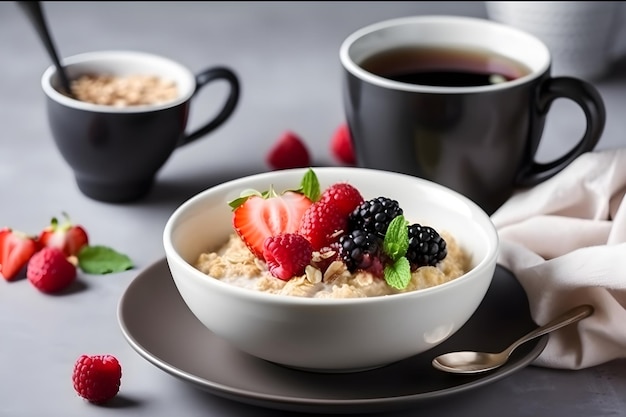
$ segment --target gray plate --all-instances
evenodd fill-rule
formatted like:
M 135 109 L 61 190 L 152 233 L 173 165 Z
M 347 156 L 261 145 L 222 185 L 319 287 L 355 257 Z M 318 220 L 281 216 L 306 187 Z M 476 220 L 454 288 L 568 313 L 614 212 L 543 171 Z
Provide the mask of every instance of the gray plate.
M 162 259 L 139 273 L 120 299 L 118 310 L 118 320 L 124 336 L 133 349 L 149 362 L 166 372 L 213 394 L 240 402 L 269 408 L 314 413 L 367 413 L 397 410 L 428 401 L 441 401 L 450 396 L 495 382 L 525 367 L 539 355 L 547 343 L 547 336 L 528 342 L 515 351 L 506 365 L 489 373 L 471 376 L 446 374 L 431 367 L 431 359 L 447 351 L 474 349 L 488 351 L 499 351 L 526 332 L 536 327 L 531 318 L 525 293 L 513 275 L 507 270 L 498 266 L 492 283 L 482 304 L 465 326 L 441 345 L 427 352 L 376 370 L 345 374 L 321 374 L 293 370 L 253 357 L 237 350 L 205 328 L 190 312 L 179 295 L 171 277 L 166 261 Z

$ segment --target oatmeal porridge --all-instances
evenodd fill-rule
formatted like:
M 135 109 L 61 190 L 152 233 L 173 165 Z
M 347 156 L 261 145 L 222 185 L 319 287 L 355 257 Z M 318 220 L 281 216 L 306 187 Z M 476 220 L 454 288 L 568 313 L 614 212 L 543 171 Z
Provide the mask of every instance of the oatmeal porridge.
M 269 272 L 265 263 L 254 255 L 236 233 L 232 234 L 227 243 L 216 252 L 202 253 L 194 265 L 211 279 L 216 279 L 238 286 L 268 293 L 314 298 L 355 298 L 388 295 L 417 290 L 439 285 L 457 278 L 466 273 L 471 267 L 470 257 L 456 242 L 450 234 L 442 232 L 442 236 L 447 243 L 447 256 L 435 266 L 422 266 L 411 272 L 411 279 L 404 289 L 394 289 L 384 280 L 364 271 L 349 272 L 345 264 L 340 261 L 333 261 L 324 272 L 310 265 L 306 267 L 305 273 L 287 280 L 278 279 Z M 318 252 L 313 256 L 321 256 Z

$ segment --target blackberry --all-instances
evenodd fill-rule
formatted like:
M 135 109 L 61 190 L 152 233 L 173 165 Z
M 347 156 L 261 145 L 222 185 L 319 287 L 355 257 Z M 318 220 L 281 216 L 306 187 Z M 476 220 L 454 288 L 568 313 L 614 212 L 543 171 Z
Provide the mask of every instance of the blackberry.
M 383 197 L 375 197 L 377 198 L 365 201 L 355 208 L 349 216 L 348 223 L 349 230 L 362 230 L 374 233 L 383 239 L 391 221 L 396 217 L 404 213 L 398 202 L 389 198 Z
M 447 256 L 447 245 L 445 240 L 439 235 L 437 231 L 430 227 L 417 224 L 413 224 L 408 227 L 409 246 L 405 257 L 409 260 L 412 271 L 421 266 L 434 266 Z
M 376 276 L 383 277 L 384 265 L 382 246 L 382 241 L 376 234 L 361 230 L 355 230 L 347 234 L 342 236 L 339 241 L 339 254 L 342 260 L 346 265 L 350 272 L 354 272 L 357 270 L 362 270 L 370 272 Z

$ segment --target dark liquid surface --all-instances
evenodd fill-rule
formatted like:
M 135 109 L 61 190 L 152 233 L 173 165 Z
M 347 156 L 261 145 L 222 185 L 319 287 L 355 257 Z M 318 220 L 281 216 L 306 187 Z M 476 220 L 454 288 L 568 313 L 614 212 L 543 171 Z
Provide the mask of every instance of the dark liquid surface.
M 493 52 L 473 50 L 406 47 L 386 51 L 369 57 L 361 63 L 362 68 L 377 75 L 399 82 L 421 85 L 451 87 L 465 87 L 490 85 L 517 79 L 530 73 L 530 69 L 521 63 Z

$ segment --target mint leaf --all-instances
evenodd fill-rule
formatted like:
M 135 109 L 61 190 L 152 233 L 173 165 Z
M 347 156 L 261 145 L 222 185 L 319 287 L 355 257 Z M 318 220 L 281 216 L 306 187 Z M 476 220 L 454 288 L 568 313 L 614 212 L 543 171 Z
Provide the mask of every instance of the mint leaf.
M 97 246 L 84 246 L 78 254 L 78 265 L 83 272 L 91 274 L 100 275 L 125 271 L 134 267 L 133 263 L 129 257 L 116 251 L 109 247 L 96 245 Z
M 408 229 L 408 223 L 402 214 L 392 220 L 389 225 L 383 241 L 383 251 L 395 262 L 404 257 L 409 246 Z
M 292 191 L 301 193 L 314 202 L 320 199 L 321 194 L 320 185 L 317 177 L 313 170 L 310 167 L 301 180 L 300 187 L 297 189 L 286 190 L 283 192 Z M 246 200 L 252 196 L 258 196 L 264 199 L 267 199 L 280 196 L 279 195 L 272 185 L 269 189 L 262 192 L 254 189 L 249 189 L 243 190 L 240 194 L 240 196 L 228 203 L 233 211 L 246 202 Z
M 401 257 L 393 263 L 386 266 L 384 270 L 384 276 L 386 281 L 388 285 L 396 289 L 401 290 L 405 288 L 411 280 L 411 276 L 410 265 L 408 259 L 404 257 Z
M 319 181 L 314 171 L 310 167 L 303 177 L 301 181 L 300 187 L 299 191 L 301 192 L 312 201 L 315 202 L 319 200 L 321 193 Z

